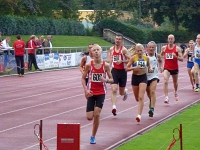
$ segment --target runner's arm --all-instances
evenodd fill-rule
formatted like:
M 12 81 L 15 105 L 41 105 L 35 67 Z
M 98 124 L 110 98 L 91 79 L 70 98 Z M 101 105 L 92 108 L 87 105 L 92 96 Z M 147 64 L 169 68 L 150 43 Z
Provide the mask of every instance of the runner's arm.
M 186 49 L 183 55 L 183 58 L 187 58 L 186 57 L 188 53 L 188 49 Z
M 84 69 L 86 61 L 86 56 L 83 56 L 80 63 L 79 69 L 82 74 L 84 73 Z
M 129 61 L 129 60 L 131 57 L 129 54 L 127 49 L 125 48 L 124 47 L 123 52 L 122 50 L 124 57 L 125 55 L 126 60 L 124 60 L 121 62 L 128 63 Z
M 114 81 L 111 73 L 110 66 L 107 62 L 105 66 L 107 74 L 107 75 L 109 79 L 107 79 L 106 83 L 113 83 Z
M 89 62 L 87 65 L 86 63 L 85 69 L 82 76 L 81 81 L 85 92 L 88 90 L 86 84 L 85 80 L 87 75 L 89 71 L 91 66 L 90 66 Z
M 177 58 L 179 61 L 183 61 L 183 56 L 182 55 L 181 48 L 179 47 L 177 47 L 177 51 L 178 55 Z

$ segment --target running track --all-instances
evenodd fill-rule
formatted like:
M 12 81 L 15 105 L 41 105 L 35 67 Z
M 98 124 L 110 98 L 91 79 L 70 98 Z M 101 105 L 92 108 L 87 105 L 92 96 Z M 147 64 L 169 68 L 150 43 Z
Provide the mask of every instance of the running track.
M 135 101 L 133 96 L 130 82 L 131 78 L 131 72 L 128 73 L 128 78 L 127 87 L 130 93 L 128 98 L 126 101 L 122 101 L 122 97 L 118 96 L 117 112 L 117 116 L 111 115 L 110 88 L 108 84 L 108 92 L 101 115 L 101 122 L 96 137 L 97 145 L 90 145 L 89 142 L 92 126 L 92 122 L 87 120 L 85 116 L 85 110 L 86 100 L 84 96 L 80 79 L 81 75 L 78 68 L 55 71 L 38 72 L 30 74 L 26 74 L 24 78 L 16 76 L 0 77 L 0 150 L 34 150 L 38 149 L 38 141 L 33 132 L 34 125 L 39 123 L 40 120 L 43 120 L 43 140 L 46 146 L 51 150 L 56 150 L 57 123 L 81 123 L 81 150 L 94 150 L 112 149 L 123 142 L 149 129 L 174 115 L 180 111 L 186 108 L 193 103 L 200 101 L 200 93 L 196 93 L 191 90 L 191 86 L 188 77 L 185 62 L 180 63 L 179 86 L 179 102 L 174 101 L 173 86 L 170 77 L 169 88 L 169 92 L 170 104 L 164 104 L 163 85 L 163 78 L 161 73 L 160 76 L 160 82 L 157 87 L 157 101 L 155 109 L 155 114 L 153 118 L 149 118 L 148 113 L 148 106 L 149 102 L 145 95 L 145 106 L 144 108 L 141 122 L 137 123 L 135 120 L 137 113 L 137 109 L 138 103 Z

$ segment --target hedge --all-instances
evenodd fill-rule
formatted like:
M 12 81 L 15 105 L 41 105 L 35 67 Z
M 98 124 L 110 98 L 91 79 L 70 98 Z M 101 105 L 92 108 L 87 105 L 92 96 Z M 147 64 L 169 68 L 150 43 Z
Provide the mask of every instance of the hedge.
M 75 21 L 70 21 L 66 19 L 54 19 L 42 17 L 27 17 L 11 16 L 7 15 L 9 16 L 0 16 L 0 24 L 1 24 L 0 28 L 0 32 L 1 32 L 5 35 L 15 35 L 19 34 L 24 35 L 38 34 L 42 34 L 47 35 L 47 34 L 58 35 L 86 35 L 87 32 L 82 23 Z

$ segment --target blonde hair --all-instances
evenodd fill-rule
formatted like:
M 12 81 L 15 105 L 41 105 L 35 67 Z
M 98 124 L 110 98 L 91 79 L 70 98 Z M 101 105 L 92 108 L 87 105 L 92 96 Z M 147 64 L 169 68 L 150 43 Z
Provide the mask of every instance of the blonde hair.
M 142 48 L 144 51 L 144 46 L 142 44 L 138 43 L 137 45 L 136 43 L 135 49 L 140 48 Z
M 102 50 L 101 46 L 97 45 L 99 44 L 93 44 L 93 47 L 90 49 L 93 50 L 95 46 L 99 48 L 99 50 L 103 51 Z
M 135 49 L 136 45 L 133 45 L 129 50 L 128 48 L 128 52 L 130 56 L 132 56 L 136 54 L 136 47 Z

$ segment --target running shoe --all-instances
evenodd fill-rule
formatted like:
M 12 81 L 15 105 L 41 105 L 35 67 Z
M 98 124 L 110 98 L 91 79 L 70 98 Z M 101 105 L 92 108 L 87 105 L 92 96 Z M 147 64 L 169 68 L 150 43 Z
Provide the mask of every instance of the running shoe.
M 200 90 L 200 88 L 198 86 L 195 90 L 195 92 L 199 92 Z
M 90 144 L 96 144 L 96 141 L 94 136 L 91 136 L 90 140 Z
M 128 89 L 125 89 L 125 94 L 123 98 L 123 102 L 124 101 L 128 98 Z
M 112 112 L 115 117 L 117 115 L 116 112 L 116 108 L 114 108 L 113 107 Z
M 173 94 L 175 95 L 175 100 L 178 101 L 178 94 L 177 93 Z
M 164 103 L 169 104 L 169 99 L 166 97 L 164 101 Z
M 149 113 L 149 117 L 153 117 L 154 113 L 154 110 L 151 108 L 148 113 Z
M 141 115 L 139 115 L 136 117 L 136 121 L 139 122 L 141 121 Z

